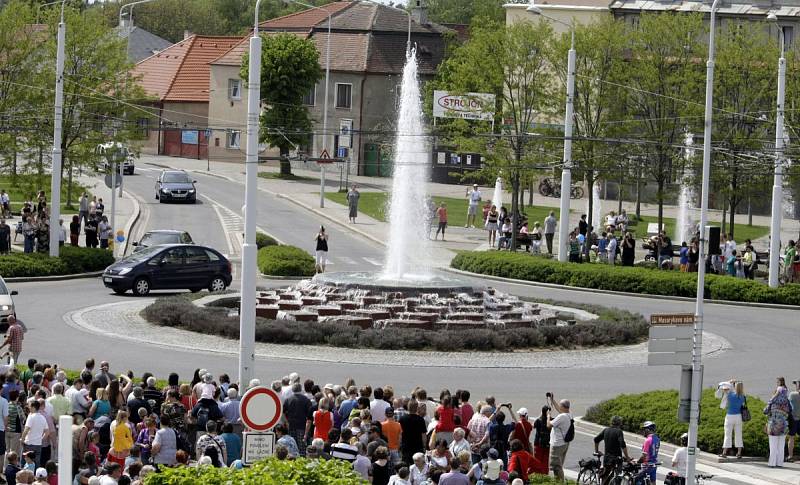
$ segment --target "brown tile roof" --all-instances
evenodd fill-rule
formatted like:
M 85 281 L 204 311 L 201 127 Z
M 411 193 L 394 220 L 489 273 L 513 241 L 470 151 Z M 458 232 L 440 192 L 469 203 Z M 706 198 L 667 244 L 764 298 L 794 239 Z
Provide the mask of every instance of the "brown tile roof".
M 332 71 L 352 71 L 363 72 L 367 70 L 367 61 L 369 49 L 370 34 L 359 32 L 331 32 L 331 53 L 330 58 Z M 326 61 L 327 37 L 327 31 L 317 31 L 311 39 L 315 43 L 319 56 L 320 67 L 324 70 Z
M 134 69 L 134 74 L 140 76 L 140 84 L 149 95 L 157 96 L 160 101 L 208 102 L 209 96 L 210 67 L 209 63 L 231 49 L 241 41 L 241 37 L 222 37 L 194 35 L 138 63 Z
M 265 21 L 259 24 L 259 29 L 278 30 L 309 29 L 323 22 L 327 25 L 328 12 L 332 15 L 352 5 L 350 1 L 339 1 L 320 6 L 320 9 L 309 9 Z
M 252 35 L 252 33 L 239 40 L 240 41 L 229 50 L 216 59 L 212 60 L 209 64 L 216 65 L 241 66 L 243 57 L 249 53 L 249 41 Z M 298 31 L 293 33 L 302 38 L 307 38 L 310 32 L 306 31 Z M 273 35 L 279 32 L 260 32 L 261 35 Z M 320 52 L 324 54 L 324 47 Z M 334 52 L 332 48 L 332 53 Z

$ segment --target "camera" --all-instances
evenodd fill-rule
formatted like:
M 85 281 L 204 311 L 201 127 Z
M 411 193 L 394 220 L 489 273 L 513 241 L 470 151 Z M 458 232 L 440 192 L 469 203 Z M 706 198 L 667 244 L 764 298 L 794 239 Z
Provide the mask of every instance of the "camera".
M 546 395 L 547 398 L 552 398 L 553 396 L 554 395 L 550 392 L 547 392 Z

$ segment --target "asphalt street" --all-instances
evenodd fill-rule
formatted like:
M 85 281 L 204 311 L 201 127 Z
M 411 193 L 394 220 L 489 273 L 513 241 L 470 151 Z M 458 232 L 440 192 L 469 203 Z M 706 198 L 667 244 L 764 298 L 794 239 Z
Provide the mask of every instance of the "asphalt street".
M 502 401 L 529 408 L 532 414 L 544 404 L 545 391 L 554 392 L 557 398 L 570 398 L 578 415 L 595 402 L 622 393 L 678 387 L 680 370 L 672 366 L 657 367 L 563 368 L 555 358 L 550 369 L 505 369 L 501 357 L 484 368 L 458 369 L 393 367 L 389 360 L 381 367 L 294 360 L 292 354 L 280 359 L 259 359 L 256 372 L 265 382 L 294 371 L 320 382 L 342 382 L 351 375 L 357 383 L 392 384 L 399 393 L 406 393 L 420 384 L 436 395 L 442 388 L 471 390 L 475 401 L 492 394 Z M 84 332 L 67 325 L 62 317 L 69 311 L 132 298 L 130 294 L 118 296 L 104 288 L 99 278 L 60 282 L 17 283 L 9 285 L 20 293 L 15 298 L 18 313 L 28 326 L 22 358 L 34 357 L 70 368 L 81 368 L 86 357 L 109 360 L 113 371 L 133 370 L 137 375 L 149 370 L 162 377 L 173 371 L 188 379 L 195 368 L 203 367 L 218 375 L 224 371 L 235 378 L 238 364 L 236 357 L 217 354 L 203 355 L 188 351 L 170 351 Z M 800 339 L 798 311 L 711 304 L 706 307 L 706 330 L 727 339 L 733 348 L 705 360 L 705 385 L 734 377 L 744 381 L 749 393 L 766 398 L 772 392 L 775 376 L 785 375 L 789 380 L 800 378 L 796 355 Z M 126 176 L 125 187 L 141 201 L 142 217 L 133 237 L 147 229 L 183 229 L 189 231 L 195 240 L 229 254 L 229 235 L 241 230 L 242 184 L 217 177 L 197 174 L 199 204 L 160 204 L 154 198 L 154 182 L 161 168 L 146 165 L 138 168 L 136 176 Z M 320 224 L 326 224 L 331 236 L 332 271 L 364 271 L 378 268 L 384 249 L 355 235 L 263 190 L 259 192 L 258 226 L 285 242 L 313 251 L 313 237 Z M 482 281 L 481 283 L 521 296 L 611 306 L 643 314 L 694 311 L 694 304 L 660 299 L 600 294 L 589 292 Z M 575 454 L 590 454 L 589 446 L 580 446 Z

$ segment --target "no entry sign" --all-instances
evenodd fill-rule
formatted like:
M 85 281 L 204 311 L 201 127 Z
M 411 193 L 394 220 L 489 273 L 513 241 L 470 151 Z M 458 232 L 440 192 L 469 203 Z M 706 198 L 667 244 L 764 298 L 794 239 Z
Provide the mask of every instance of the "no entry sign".
M 260 386 L 249 389 L 243 396 L 240 403 L 240 413 L 243 424 L 249 429 L 255 431 L 265 431 L 269 430 L 277 424 L 281 417 L 282 412 L 281 403 L 279 397 L 272 389 L 263 386 Z

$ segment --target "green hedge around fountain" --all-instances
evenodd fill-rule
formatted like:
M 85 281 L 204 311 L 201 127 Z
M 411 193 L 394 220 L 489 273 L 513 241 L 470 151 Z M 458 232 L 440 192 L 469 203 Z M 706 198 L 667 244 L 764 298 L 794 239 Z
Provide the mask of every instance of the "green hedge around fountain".
M 528 281 L 613 291 L 668 296 L 696 297 L 697 273 L 685 273 L 634 267 L 611 266 L 602 264 L 590 264 L 564 263 L 523 253 L 513 253 L 505 251 L 465 251 L 458 254 L 451 262 L 451 267 L 469 272 Z M 705 276 L 705 298 L 743 302 L 769 303 L 800 306 L 800 284 L 789 284 L 773 289 L 760 282 L 714 274 Z

